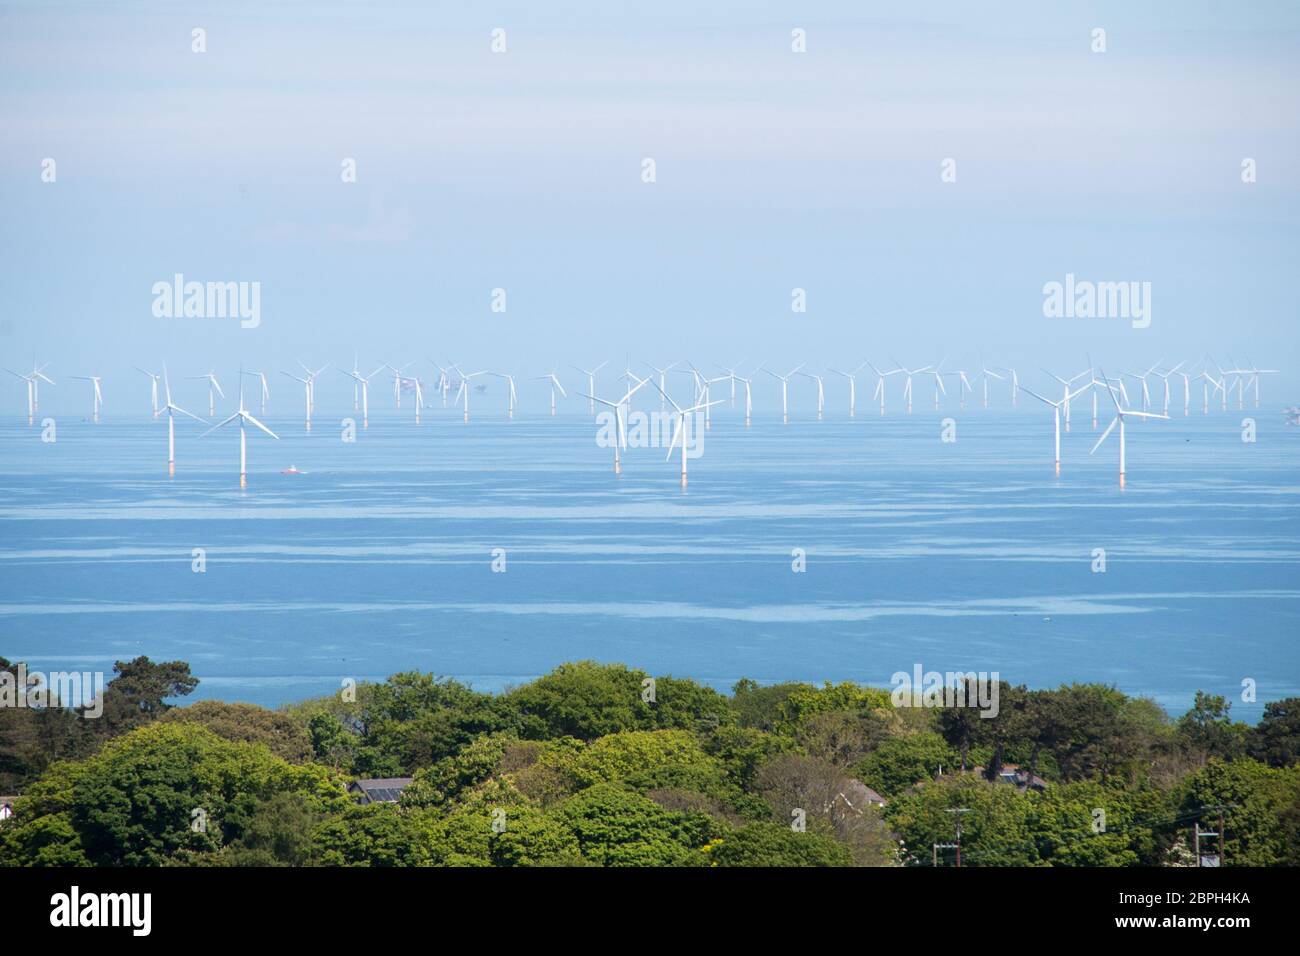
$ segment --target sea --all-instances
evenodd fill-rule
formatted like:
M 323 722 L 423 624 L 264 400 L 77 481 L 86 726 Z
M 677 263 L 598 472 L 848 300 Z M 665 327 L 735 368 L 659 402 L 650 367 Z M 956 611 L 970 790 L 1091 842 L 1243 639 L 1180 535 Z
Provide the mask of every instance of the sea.
M 0 424 L 0 655 L 42 671 L 103 671 L 136 656 L 188 662 L 201 683 L 189 700 L 216 698 L 276 706 L 416 668 L 494 692 L 532 680 L 568 660 L 615 662 L 728 690 L 737 680 L 858 682 L 887 688 L 898 671 L 983 672 L 1035 688 L 1096 681 L 1154 699 L 1176 716 L 1200 689 L 1229 699 L 1234 717 L 1254 722 L 1268 701 L 1300 694 L 1300 428 L 1288 426 L 1280 407 L 1173 410 L 1169 421 L 1135 422 L 1127 427 L 1127 487 L 1118 487 L 1118 433 L 1089 454 L 1105 426 L 1081 400 L 1062 440 L 1062 473 L 1053 475 L 1053 412 L 1022 393 L 1018 407 L 919 403 L 911 413 L 861 404 L 852 419 L 843 408 L 756 414 L 748 428 L 728 397 L 695 437 L 686 490 L 679 485 L 680 455 L 663 447 L 628 448 L 620 476 L 584 400 L 568 399 L 559 415 L 516 414 L 480 401 L 469 422 L 436 399 L 416 426 L 411 407 L 375 398 L 368 429 L 350 404 L 317 408 L 311 430 L 286 397 L 265 412 L 278 440 L 249 429 L 247 489 L 238 487 L 239 434 L 233 425 L 202 438 L 203 425 L 177 418 L 177 474 L 168 478 L 166 420 L 118 413 L 93 424 L 85 416 L 8 414 Z

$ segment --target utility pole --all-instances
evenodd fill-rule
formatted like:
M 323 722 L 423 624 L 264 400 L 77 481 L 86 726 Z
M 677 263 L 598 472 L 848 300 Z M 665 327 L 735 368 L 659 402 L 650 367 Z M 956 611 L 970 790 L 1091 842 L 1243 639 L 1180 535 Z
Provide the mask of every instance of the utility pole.
M 951 808 L 944 811 L 957 815 L 954 817 L 956 838 L 955 846 L 956 850 L 956 867 L 961 868 L 961 814 L 971 812 L 971 808 Z
M 1203 807 L 1202 811 L 1209 811 L 1217 814 L 1218 830 L 1214 831 L 1202 830 L 1198 820 L 1194 825 L 1194 833 L 1195 849 L 1198 867 L 1205 866 L 1200 850 L 1201 840 L 1207 837 L 1218 837 L 1218 854 L 1212 866 L 1223 866 L 1225 859 L 1225 837 L 1224 812 L 1227 806 L 1219 804 Z

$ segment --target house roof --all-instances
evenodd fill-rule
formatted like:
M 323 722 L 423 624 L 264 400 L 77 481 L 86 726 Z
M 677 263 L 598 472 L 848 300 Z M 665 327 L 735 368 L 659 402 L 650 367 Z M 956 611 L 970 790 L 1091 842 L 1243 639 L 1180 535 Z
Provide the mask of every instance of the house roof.
M 349 791 L 354 789 L 364 795 L 369 802 L 398 802 L 402 791 L 412 782 L 412 777 L 401 777 L 397 778 L 366 778 L 353 781 L 349 786 Z

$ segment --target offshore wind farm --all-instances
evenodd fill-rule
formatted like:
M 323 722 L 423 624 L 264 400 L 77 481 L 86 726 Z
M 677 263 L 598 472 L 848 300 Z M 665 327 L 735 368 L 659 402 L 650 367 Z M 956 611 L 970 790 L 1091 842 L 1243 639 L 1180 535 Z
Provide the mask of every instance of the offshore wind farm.
M 542 364 L 533 369 L 388 357 L 273 361 L 256 355 L 257 373 L 159 357 L 134 369 L 72 368 L 68 414 L 50 410 L 61 369 L 45 356 L 15 377 L 0 424 L 3 481 L 0 613 L 17 656 L 49 669 L 150 655 L 191 660 L 207 694 L 274 705 L 336 688 L 340 674 L 377 677 L 415 665 L 491 690 L 523 682 L 562 661 L 588 657 L 692 675 L 724 689 L 738 678 L 885 681 L 903 658 L 977 659 L 1032 686 L 1089 678 L 1184 709 L 1198 688 L 1228 693 L 1246 676 L 1260 680 L 1262 701 L 1300 693 L 1300 652 L 1296 648 L 1300 519 L 1294 506 L 1298 417 L 1267 389 L 1272 369 L 1225 358 L 1145 362 L 1080 355 L 1076 368 L 1018 369 L 977 354 L 960 364 L 860 358 L 825 366 L 791 359 L 723 364 L 674 356 Z M 923 385 L 934 390 L 937 408 L 912 393 Z M 857 407 L 858 388 L 873 389 L 870 407 Z M 206 570 L 191 571 L 197 548 Z

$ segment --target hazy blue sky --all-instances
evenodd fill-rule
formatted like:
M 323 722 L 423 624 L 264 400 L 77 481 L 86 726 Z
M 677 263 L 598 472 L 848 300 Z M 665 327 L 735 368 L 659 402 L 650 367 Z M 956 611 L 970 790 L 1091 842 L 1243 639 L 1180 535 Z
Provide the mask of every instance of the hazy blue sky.
M 289 369 L 294 358 L 348 365 L 355 347 L 366 364 L 432 357 L 527 372 L 624 359 L 836 364 L 864 357 L 971 367 L 980 348 L 992 363 L 1081 367 L 1084 349 L 1115 365 L 1199 357 L 1205 351 L 1284 369 L 1264 386 L 1267 405 L 1300 399 L 1296 292 L 1300 175 L 1300 5 L 1293 2 L 888 3 L 658 2 L 631 11 L 616 3 L 260 3 L 0 3 L 0 365 L 29 365 L 34 351 L 61 385 L 42 394 L 47 409 L 85 405 L 68 374 L 103 374 L 110 411 L 142 400 L 133 363 L 169 362 L 175 376 L 247 364 Z M 232 320 L 154 318 L 150 287 L 179 271 L 189 279 L 261 282 L 261 327 L 247 331 Z M 1043 318 L 1041 287 L 1064 277 L 1152 282 L 1152 322 Z M 23 386 L 13 379 L 0 394 L 0 414 L 21 409 Z M 808 312 L 790 312 L 791 288 L 807 289 Z M 490 53 L 490 31 L 505 28 L 508 53 Z M 1258 161 L 1258 183 L 1241 183 L 1242 158 Z M 508 312 L 488 310 L 494 287 L 507 289 Z M 1092 28 L 1107 30 L 1107 53 L 1090 52 Z M 793 28 L 806 29 L 808 53 L 790 52 Z M 356 158 L 358 182 L 340 182 L 343 158 Z M 957 160 L 957 182 L 940 182 L 940 161 Z M 207 53 L 191 52 L 192 28 L 207 30 Z M 656 159 L 658 182 L 641 182 L 642 158 Z M 41 183 L 41 161 L 57 160 L 57 183 Z

